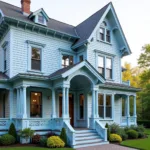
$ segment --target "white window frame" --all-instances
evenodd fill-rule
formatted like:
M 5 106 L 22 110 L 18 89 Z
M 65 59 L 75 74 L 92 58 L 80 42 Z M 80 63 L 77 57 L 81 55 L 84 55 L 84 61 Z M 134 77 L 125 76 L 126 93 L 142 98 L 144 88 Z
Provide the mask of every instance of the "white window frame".
M 43 69 L 44 63 L 43 65 L 44 61 L 43 62 L 44 58 L 43 60 L 44 53 L 44 49 L 46 45 L 44 44 L 39 43 L 27 40 L 28 48 L 28 57 L 27 62 L 28 60 L 27 67 L 27 71 L 30 72 L 41 73 L 45 73 L 43 72 L 44 68 Z M 41 70 L 32 70 L 31 65 L 32 65 L 31 62 L 32 64 L 31 58 L 32 60 L 32 47 L 40 49 L 41 61 Z
M 38 24 L 47 26 L 47 22 L 44 16 L 40 13 L 35 16 L 35 21 L 34 19 L 35 23 L 37 23 Z M 43 16 L 44 18 L 44 22 L 43 23 L 39 22 L 38 16 L 39 18 L 39 16 Z
M 8 50 L 8 41 L 5 41 L 2 45 L 3 53 L 3 64 L 2 62 L 3 66 L 3 71 L 5 74 L 8 70 L 8 58 L 7 54 Z M 4 67 L 5 62 L 4 61 L 5 61 L 4 56 L 5 52 L 6 54 L 6 70 Z

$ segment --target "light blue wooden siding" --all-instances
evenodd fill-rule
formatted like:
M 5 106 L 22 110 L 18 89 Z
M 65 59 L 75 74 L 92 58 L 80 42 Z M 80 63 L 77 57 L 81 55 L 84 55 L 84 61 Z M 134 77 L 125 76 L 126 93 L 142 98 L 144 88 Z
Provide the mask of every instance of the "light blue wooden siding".
M 13 47 L 12 60 L 13 64 L 12 71 L 12 76 L 14 76 L 19 73 L 26 73 L 28 68 L 28 49 L 27 45 L 26 40 L 28 40 L 44 44 L 46 45 L 44 49 L 42 50 L 43 54 L 43 71 L 45 75 L 48 75 L 59 69 L 60 69 L 61 63 L 61 58 L 59 48 L 71 51 L 71 45 L 72 43 L 62 40 L 56 39 L 58 38 L 48 37 L 43 35 L 30 32 L 23 30 L 18 29 L 16 28 L 12 28 L 13 36 Z
M 97 70 L 97 59 L 96 55 L 97 57 L 97 54 L 100 54 L 102 53 L 98 53 L 96 54 L 94 51 L 95 50 L 99 50 L 106 53 L 114 55 L 116 55 L 113 60 L 113 65 L 114 71 L 113 69 L 114 75 L 114 81 L 120 83 L 121 81 L 121 59 L 119 49 L 119 43 L 117 41 L 113 32 L 111 32 L 111 44 L 106 43 L 98 41 L 97 38 L 97 33 L 100 27 L 100 24 L 99 24 L 92 34 L 91 37 L 92 38 L 94 38 L 94 41 L 89 43 L 87 49 L 87 59 Z M 110 24 L 108 19 L 105 19 L 107 23 L 108 28 L 111 29 L 112 29 L 112 26 Z M 110 55 L 105 55 L 106 57 Z M 89 40 L 91 40 L 90 38 Z
M 0 43 L 0 71 L 3 72 L 4 72 L 4 50 L 2 46 L 4 43 L 5 42 L 7 41 L 8 43 L 7 47 L 6 45 L 7 49 L 6 54 L 7 64 L 7 68 L 6 75 L 10 76 L 8 75 L 10 75 L 10 49 L 11 45 L 10 47 L 11 42 L 10 44 L 11 33 L 10 30 L 9 30 L 5 37 L 4 37 Z

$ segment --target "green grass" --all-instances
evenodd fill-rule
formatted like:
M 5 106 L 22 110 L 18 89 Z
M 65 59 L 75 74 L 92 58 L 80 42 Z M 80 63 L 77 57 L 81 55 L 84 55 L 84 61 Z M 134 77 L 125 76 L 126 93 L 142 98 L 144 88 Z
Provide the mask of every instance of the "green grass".
M 70 148 L 56 148 L 52 149 L 48 148 L 44 148 L 32 147 L 12 147 L 10 148 L 0 148 L 0 150 L 74 150 Z
M 124 146 L 135 148 L 142 150 L 150 150 L 150 129 L 146 129 L 145 132 L 148 136 L 149 134 L 148 138 L 144 139 L 129 140 L 125 141 L 122 142 L 121 145 Z

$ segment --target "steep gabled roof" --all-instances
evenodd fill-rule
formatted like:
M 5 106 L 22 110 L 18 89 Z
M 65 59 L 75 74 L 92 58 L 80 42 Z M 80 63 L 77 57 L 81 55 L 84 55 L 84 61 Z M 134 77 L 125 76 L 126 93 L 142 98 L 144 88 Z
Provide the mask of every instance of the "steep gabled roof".
M 85 41 L 85 44 L 87 40 L 90 36 L 98 23 L 106 10 L 110 4 L 109 2 L 108 4 L 94 14 L 84 21 L 77 26 L 75 28 L 77 32 L 77 33 L 80 38 L 74 45 L 73 47 L 77 47 L 76 46 L 84 43 Z

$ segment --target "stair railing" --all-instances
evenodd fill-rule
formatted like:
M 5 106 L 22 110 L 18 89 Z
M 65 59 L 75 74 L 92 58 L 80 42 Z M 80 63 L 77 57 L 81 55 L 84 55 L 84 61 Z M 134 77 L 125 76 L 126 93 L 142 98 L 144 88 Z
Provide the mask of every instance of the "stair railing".
M 104 141 L 107 141 L 107 128 L 103 127 L 101 123 L 97 120 L 96 122 L 95 120 L 95 128 L 98 133 Z
M 75 144 L 75 131 L 72 127 L 68 121 L 64 121 L 64 127 L 66 130 L 67 137 L 68 141 L 68 144 L 73 147 Z

